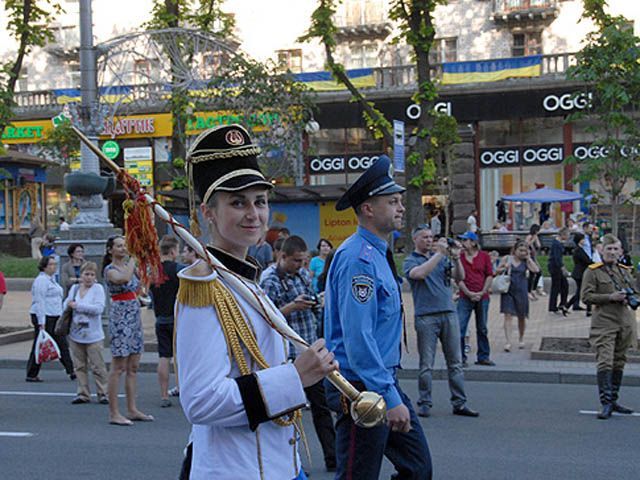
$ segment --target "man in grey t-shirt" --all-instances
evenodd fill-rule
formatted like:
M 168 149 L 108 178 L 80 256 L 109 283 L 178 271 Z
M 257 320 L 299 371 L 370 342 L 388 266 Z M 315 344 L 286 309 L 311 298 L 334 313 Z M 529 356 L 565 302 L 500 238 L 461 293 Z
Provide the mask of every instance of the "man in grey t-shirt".
M 410 283 L 414 304 L 416 328 L 420 361 L 418 416 L 429 417 L 432 404 L 432 373 L 438 338 L 441 341 L 447 366 L 454 415 L 476 417 L 480 415 L 466 406 L 460 342 L 460 329 L 453 297 L 451 279 L 459 281 L 464 279 L 464 271 L 460 261 L 460 246 L 449 248 L 446 238 L 442 238 L 434 245 L 432 232 L 428 225 L 420 225 L 413 230 L 414 251 L 406 257 L 403 267 L 404 273 Z

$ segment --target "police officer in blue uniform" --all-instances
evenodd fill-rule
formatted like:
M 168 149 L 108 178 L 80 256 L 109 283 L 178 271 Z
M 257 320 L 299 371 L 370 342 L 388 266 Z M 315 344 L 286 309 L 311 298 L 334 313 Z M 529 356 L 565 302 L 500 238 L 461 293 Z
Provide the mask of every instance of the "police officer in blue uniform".
M 348 412 L 349 406 L 348 399 L 327 382 L 327 398 L 329 405 L 338 415 L 336 426 L 337 479 L 355 479 L 372 480 L 378 478 L 384 454 L 395 465 L 397 479 L 432 479 L 432 468 L 429 448 L 423 431 L 409 399 L 400 388 L 396 373 L 400 363 L 403 316 L 399 280 L 391 251 L 386 240 L 393 231 L 400 228 L 404 211 L 401 194 L 406 190 L 393 180 L 390 159 L 383 155 L 365 171 L 336 204 L 336 210 L 354 208 L 359 224 L 356 233 L 351 236 L 337 249 L 328 274 L 325 296 L 325 336 L 328 349 L 334 353 L 343 375 L 359 389 L 378 392 L 387 403 L 387 423 L 370 429 L 360 428 L 354 424 Z

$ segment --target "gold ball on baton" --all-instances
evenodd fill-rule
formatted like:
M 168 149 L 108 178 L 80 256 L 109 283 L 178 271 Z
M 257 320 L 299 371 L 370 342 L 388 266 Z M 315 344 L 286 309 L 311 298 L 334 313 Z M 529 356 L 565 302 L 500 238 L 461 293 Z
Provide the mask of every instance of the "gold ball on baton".
M 356 399 L 351 402 L 350 411 L 352 419 L 357 426 L 367 428 L 371 428 L 382 424 L 386 418 L 386 403 L 381 395 L 370 391 L 364 391 L 359 393 Z

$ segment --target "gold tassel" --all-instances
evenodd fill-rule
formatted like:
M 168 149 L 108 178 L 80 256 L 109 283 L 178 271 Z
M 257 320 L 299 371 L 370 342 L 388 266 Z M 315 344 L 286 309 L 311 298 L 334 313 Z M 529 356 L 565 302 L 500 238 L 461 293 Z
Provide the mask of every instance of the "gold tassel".
M 214 280 L 208 281 L 193 281 L 185 278 L 181 278 L 179 284 L 179 288 L 177 296 L 177 301 L 181 304 L 187 306 L 198 308 L 209 306 L 213 306 L 215 301 L 215 296 L 211 285 Z
M 187 162 L 186 164 L 188 180 L 188 192 L 189 214 L 190 215 L 189 220 L 190 231 L 196 238 L 200 237 L 202 233 L 198 219 L 194 188 L 193 179 L 193 168 L 191 162 Z

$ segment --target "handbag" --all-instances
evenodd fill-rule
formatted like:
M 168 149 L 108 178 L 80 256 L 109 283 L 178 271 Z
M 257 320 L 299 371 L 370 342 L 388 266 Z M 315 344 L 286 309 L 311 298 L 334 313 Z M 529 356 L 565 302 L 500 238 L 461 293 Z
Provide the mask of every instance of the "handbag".
M 73 309 L 70 307 L 68 305 L 56 322 L 54 329 L 55 335 L 62 336 L 67 336 L 70 332 L 70 328 L 73 317 Z M 73 301 L 75 301 L 79 290 L 79 286 L 77 286 L 73 297 Z
M 510 273 L 511 267 L 511 258 L 509 255 L 508 262 L 508 266 L 507 270 L 503 273 L 493 278 L 492 285 L 492 289 L 494 292 L 504 294 L 508 292 L 510 287 L 511 281 L 511 277 Z

